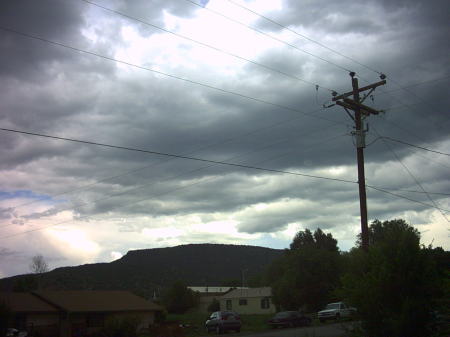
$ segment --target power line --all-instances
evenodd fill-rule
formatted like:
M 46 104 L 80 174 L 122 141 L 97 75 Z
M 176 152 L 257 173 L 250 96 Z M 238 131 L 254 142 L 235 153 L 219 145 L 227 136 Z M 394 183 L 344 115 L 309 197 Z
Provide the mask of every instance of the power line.
M 402 195 L 390 192 L 384 189 L 369 185 L 366 185 L 368 189 L 369 188 L 375 190 L 403 199 L 420 204 L 427 207 L 436 209 L 440 211 L 441 213 L 444 212 L 450 212 L 450 210 L 443 209 L 443 208 L 431 205 L 417 200 L 406 197 Z
M 425 189 L 408 167 L 403 163 L 395 152 L 387 142 L 382 139 L 383 141 L 388 148 L 392 153 L 396 159 L 403 167 L 419 187 L 426 195 L 428 199 L 432 202 L 436 209 L 439 209 L 438 205 Z M 441 210 L 439 211 L 447 222 L 450 222 L 445 213 Z M 374 127 L 375 133 L 379 135 L 375 128 Z
M 427 141 L 422 137 L 420 137 L 419 133 L 412 132 L 392 121 L 387 120 L 385 117 L 381 115 L 381 120 L 391 125 L 409 135 L 417 139 L 422 142 L 427 144 Z M 404 121 L 403 124 L 405 124 Z M 430 145 L 429 143 L 428 145 Z
M 4 239 L 17 236 L 28 233 L 38 231 L 59 225 L 75 221 L 71 219 L 70 220 L 66 220 L 46 226 L 28 230 L 13 234 L 0 237 L 0 239 Z M 217 177 L 212 177 L 205 180 L 197 181 L 191 184 L 186 185 L 151 196 L 153 197 L 160 196 L 184 189 L 189 188 L 193 186 L 207 182 L 217 179 Z M 383 190 L 383 189 L 372 186 L 368 186 L 368 187 L 391 195 L 411 201 L 433 208 L 433 206 L 427 204 L 416 200 Z M 118 208 L 126 207 L 149 199 L 151 198 L 146 197 L 137 201 L 132 201 L 128 203 L 119 205 Z M 188 173 L 198 172 L 199 171 L 216 165 L 215 163 L 211 163 L 210 165 L 199 168 L 192 170 Z M 89 218 L 89 215 L 79 216 L 78 219 L 82 219 Z M 94 201 L 102 201 L 111 197 L 116 196 L 114 195 Z M 186 173 L 183 173 L 170 178 L 164 179 L 166 180 L 181 176 Z M 140 188 L 149 185 L 147 184 L 139 187 Z M 281 173 L 289 173 L 284 171 Z M 79 205 L 76 207 L 83 206 L 84 205 Z M 436 208 L 440 210 L 442 208 Z M 241 157 L 242 155 L 236 156 Z M 132 190 L 139 189 L 136 188 Z M 272 146 L 273 144 L 269 145 Z
M 117 149 L 144 153 L 169 157 L 192 160 L 195 161 L 204 162 L 229 166 L 270 172 L 274 173 L 278 173 L 311 178 L 347 183 L 356 184 L 359 182 L 343 179 L 326 177 L 322 176 L 306 174 L 295 172 L 274 169 L 264 168 L 256 166 L 225 162 L 226 161 L 218 161 L 200 158 L 186 156 L 161 152 L 121 146 L 88 141 L 69 138 L 48 135 L 4 128 L 0 128 L 0 130 L 9 132 L 29 135 L 58 140 L 61 140 L 85 144 Z M 376 188 L 375 186 L 367 185 L 371 188 Z M 440 207 L 432 207 L 438 209 Z M 429 205 L 427 206 L 431 207 L 433 206 Z
M 272 67 L 253 60 L 251 60 L 233 53 L 228 52 L 222 49 L 200 41 L 164 28 L 140 19 L 118 11 L 98 4 L 87 0 L 80 0 L 89 4 L 110 12 L 138 22 L 143 24 L 160 30 L 167 33 L 172 34 L 178 37 L 189 41 L 225 54 L 249 63 L 253 64 L 295 80 L 297 80 L 311 85 L 316 87 L 317 84 L 299 77 L 289 74 L 285 72 Z M 318 86 L 331 92 L 334 90 L 322 86 Z
M 230 0 L 225 0 L 234 5 L 254 14 L 294 34 L 301 37 L 322 47 L 340 56 L 352 61 L 369 70 L 378 74 L 382 74 L 382 73 L 362 63 L 351 57 L 345 55 L 311 38 L 292 29 L 274 20 L 255 11 L 249 8 L 234 1 Z M 351 72 L 352 71 L 327 60 L 321 59 L 347 72 Z
M 313 118 L 324 120 L 335 123 L 341 123 L 336 121 L 328 119 L 324 117 L 316 116 L 309 114 L 297 109 L 250 96 L 243 94 L 196 81 L 170 74 L 157 70 L 138 65 L 132 63 L 96 53 L 50 40 L 44 38 L 1 26 L 0 29 L 12 33 L 58 46 L 89 55 L 95 56 L 103 59 L 133 67 L 143 70 L 148 71 L 193 84 L 208 88 L 213 90 L 243 98 L 289 111 L 300 113 L 306 116 Z
M 290 123 L 302 117 L 297 115 L 295 118 L 291 118 L 275 123 L 269 125 L 246 133 L 240 136 L 225 139 L 225 140 L 209 144 L 210 145 L 203 146 L 195 150 L 186 153 L 186 155 L 192 154 L 215 146 L 221 145 L 235 141 L 238 139 L 245 138 L 251 135 L 279 126 L 283 124 Z M 90 184 L 85 185 L 75 189 L 56 194 L 49 196 L 52 198 L 73 193 L 78 191 L 85 190 L 100 183 L 108 181 L 140 171 L 165 162 L 160 162 L 158 163 L 154 163 L 131 170 L 128 170 L 116 175 L 104 178 Z M 11 210 L 39 202 L 41 200 L 36 200 L 28 202 L 7 208 Z M 320 108 L 310 112 L 313 113 L 324 109 Z M 331 124 L 330 127 L 334 125 L 336 124 Z M 324 128 L 319 129 L 323 130 Z
M 0 240 L 22 235 L 28 233 L 35 232 L 49 228 L 66 223 L 75 221 L 71 219 L 72 220 L 67 220 L 56 223 L 50 225 L 28 230 L 13 234 L 0 237 Z M 435 208 L 434 206 L 397 194 L 372 186 L 366 186 L 369 188 L 403 199 L 423 205 L 428 207 Z M 172 190 L 164 192 L 152 197 L 160 196 L 176 191 L 191 187 L 195 185 L 209 181 L 216 178 L 211 178 L 209 179 L 195 182 L 186 186 L 182 186 Z M 130 203 L 117 206 L 120 207 L 124 207 L 147 200 L 150 198 L 145 198 L 138 201 L 134 201 Z M 85 215 L 80 217 L 77 219 L 82 219 L 89 218 L 89 215 Z M 449 212 L 448 210 L 437 208 L 437 209 L 442 211 Z M 200 168 L 199 171 L 204 168 Z
M 268 37 L 278 42 L 280 42 L 288 46 L 301 52 L 321 60 L 325 62 L 333 65 L 344 71 L 348 72 L 351 71 L 346 68 L 339 65 L 317 55 L 300 48 L 290 43 L 278 38 L 271 35 L 265 32 L 254 27 L 248 25 L 217 11 L 200 4 L 196 3 L 195 1 L 189 0 L 184 0 L 203 9 L 211 12 L 228 20 L 243 26 L 252 30 L 258 33 Z
M 184 159 L 195 161 L 218 164 L 261 171 L 286 174 L 326 180 L 350 183 L 356 183 L 358 182 L 343 179 L 333 178 L 314 175 L 300 173 L 259 167 L 226 162 L 200 158 L 174 154 L 163 152 L 142 149 L 108 144 L 70 138 L 49 135 L 12 129 L 6 128 L 0 128 L 0 130 L 9 132 L 29 135 L 53 139 L 85 144 L 88 145 L 93 145 L 103 147 L 137 152 L 161 156 Z
M 204 180 L 194 182 L 194 183 L 175 188 L 152 196 L 153 198 L 157 196 L 167 195 L 167 194 L 184 189 L 189 188 L 196 185 L 211 181 L 217 179 L 217 177 L 211 177 L 211 178 Z M 37 228 L 6 236 L 0 237 L 0 239 L 8 238 L 20 235 L 45 229 L 73 221 L 71 218 L 70 220 L 66 220 L 46 226 Z M 114 208 L 121 208 L 129 206 L 149 199 L 151 198 L 146 197 L 137 201 L 132 201 L 128 203 L 122 204 Z M 211 167 L 216 165 L 216 163 L 210 163 L 209 165 L 189 171 L 188 173 L 192 173 L 200 171 Z M 93 201 L 94 202 L 102 201 L 118 195 L 125 194 L 123 193 L 117 193 L 119 194 L 112 195 Z M 187 173 L 183 173 L 164 179 L 167 180 L 171 180 L 178 177 L 185 175 Z M 132 189 L 125 192 L 125 193 L 145 187 L 148 187 L 149 183 L 136 188 Z M 83 219 L 89 217 L 89 215 L 79 216 L 78 219 Z M 90 201 L 85 203 L 76 207 L 78 207 L 90 204 Z M 243 154 L 231 158 L 235 159 L 243 156 Z M 275 145 L 271 143 L 269 146 L 265 146 L 264 148 Z M 271 160 L 274 158 L 270 158 L 263 161 Z M 335 135 L 332 139 L 336 138 Z
M 431 195 L 450 196 L 450 193 L 436 192 L 430 192 L 428 191 L 426 192 L 415 190 L 400 189 L 394 188 L 382 187 L 378 187 L 370 185 L 366 185 L 367 187 L 372 188 L 372 187 L 385 190 L 397 191 L 401 192 L 414 193 L 423 194 L 427 193 Z
M 404 85 L 402 88 L 394 89 L 389 91 L 385 91 L 380 94 L 385 94 L 399 91 L 401 90 L 410 88 L 423 85 L 437 82 L 445 80 L 450 79 L 450 76 L 446 76 L 444 77 L 436 78 L 429 80 L 418 82 L 411 84 Z
M 361 66 L 369 70 L 378 74 L 382 75 L 383 73 L 357 60 L 327 46 L 319 42 L 284 25 L 247 7 L 236 2 L 232 0 L 224 0 L 232 4 L 264 19 L 269 22 L 282 28 L 296 35 L 301 37 L 322 47 Z M 402 90 L 412 95 L 417 99 L 423 103 L 426 102 L 420 97 L 413 92 L 409 90 L 407 86 L 402 86 L 400 83 L 389 76 L 387 76 L 388 79 Z M 325 59 L 318 57 L 324 61 L 333 65 L 348 72 L 352 71 Z M 383 92 L 391 95 L 387 92 L 381 91 Z M 190 2 L 190 0 L 186 0 Z
M 142 184 L 137 187 L 128 189 L 128 190 L 113 194 L 108 195 L 104 197 L 94 200 L 90 200 L 86 202 L 73 206 L 75 207 L 81 207 L 89 204 L 94 203 L 108 199 L 113 197 L 123 195 L 130 192 L 149 186 L 149 184 Z M 111 178 L 103 179 L 102 181 L 110 180 L 117 177 L 133 173 L 140 170 L 150 167 L 166 163 L 171 160 L 176 158 L 171 158 L 166 161 L 161 162 L 120 174 Z M 328 142 L 332 139 L 342 136 L 343 135 L 338 135 L 324 141 L 319 142 L 319 145 L 323 143 Z M 163 180 L 178 178 L 177 177 L 184 175 L 184 173 L 177 175 Z M 272 144 L 261 147 L 259 150 L 273 146 L 276 144 Z M 39 200 L 26 203 L 19 206 L 28 205 L 39 201 Z M 232 160 L 243 156 L 245 154 L 241 154 L 228 160 Z M 8 225 L 0 226 L 0 228 L 8 227 L 14 224 L 8 224 Z M 206 167 L 200 168 L 202 169 L 210 167 L 217 164 L 211 164 Z M 266 162 L 274 159 L 275 158 L 270 158 L 263 161 Z M 317 132 L 317 130 L 314 130 L 308 133 L 313 133 Z M 197 172 L 200 169 L 196 169 L 191 172 Z M 95 183 L 88 185 L 89 187 L 95 185 Z M 58 194 L 59 195 L 64 194 L 68 194 L 69 192 Z M 17 206 L 11 208 L 14 209 L 19 207 Z M 248 153 L 254 152 L 256 151 L 248 151 Z M 280 154 L 275 157 L 280 158 Z M 205 149 L 212 146 L 207 146 Z M 256 132 L 252 132 L 248 134 L 255 133 Z M 322 127 L 321 130 L 325 130 Z M 286 143 L 286 140 L 282 141 Z M 196 150 L 191 152 L 197 152 Z M 80 190 L 82 188 L 74 190 Z M 60 213 L 63 210 L 59 210 Z M 276 142 L 277 144 L 281 142 Z M 328 126 L 332 127 L 333 125 Z M 160 180 L 157 181 L 160 182 Z
M 446 153 L 435 150 L 430 149 L 416 145 L 400 140 L 385 136 L 378 136 L 382 139 L 391 140 L 389 141 L 395 142 L 406 145 L 423 150 L 438 154 L 448 156 L 450 156 L 450 154 L 448 153 Z

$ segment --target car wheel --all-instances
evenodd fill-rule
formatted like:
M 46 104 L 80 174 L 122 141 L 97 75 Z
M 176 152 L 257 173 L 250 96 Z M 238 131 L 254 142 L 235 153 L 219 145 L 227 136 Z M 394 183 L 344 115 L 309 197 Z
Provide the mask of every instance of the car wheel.
M 237 331 L 235 332 L 240 333 L 241 329 L 239 328 L 235 330 Z
M 324 323 L 326 320 L 322 318 L 319 319 L 321 323 Z
M 335 317 L 336 320 L 340 320 L 340 315 L 338 312 Z
M 220 326 L 218 324 L 216 327 L 216 334 L 218 334 L 218 335 L 222 333 L 222 330 Z

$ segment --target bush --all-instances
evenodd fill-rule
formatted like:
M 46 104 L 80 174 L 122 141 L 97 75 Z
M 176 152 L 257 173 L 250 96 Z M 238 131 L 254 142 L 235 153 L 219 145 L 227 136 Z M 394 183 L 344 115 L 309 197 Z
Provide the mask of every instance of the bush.
M 220 310 L 220 302 L 216 299 L 214 298 L 210 305 L 209 305 L 207 309 L 209 313 L 215 312 Z
M 374 221 L 370 228 L 371 244 L 367 253 L 360 248 L 353 249 L 349 256 L 349 264 L 348 269 L 342 280 L 341 294 L 353 305 L 357 307 L 361 322 L 361 326 L 366 335 L 376 337 L 388 336 L 393 337 L 424 337 L 430 335 L 428 328 L 433 305 L 433 300 L 436 296 L 437 283 L 438 279 L 434 263 L 429 257 L 427 251 L 420 246 L 420 237 L 418 231 L 401 220 L 393 220 L 384 222 Z
M 105 325 L 100 334 L 100 336 L 105 337 L 137 337 L 137 329 L 140 322 L 140 319 L 136 317 L 126 317 L 124 318 L 114 318 L 108 319 L 105 323 Z

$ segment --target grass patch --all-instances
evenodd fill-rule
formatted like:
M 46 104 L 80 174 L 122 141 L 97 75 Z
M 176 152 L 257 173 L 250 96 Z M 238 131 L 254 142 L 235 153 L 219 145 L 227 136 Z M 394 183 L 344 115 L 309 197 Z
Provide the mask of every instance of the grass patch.
M 268 330 L 270 328 L 267 323 L 267 322 L 273 315 L 274 314 L 266 315 L 268 314 L 264 315 L 241 315 L 242 325 L 241 331 L 244 332 L 259 332 Z

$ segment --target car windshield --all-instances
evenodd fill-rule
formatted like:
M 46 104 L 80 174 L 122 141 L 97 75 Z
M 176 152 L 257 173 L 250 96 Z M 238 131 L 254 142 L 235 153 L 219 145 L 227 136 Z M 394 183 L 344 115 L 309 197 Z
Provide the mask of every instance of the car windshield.
M 275 316 L 275 318 L 286 318 L 290 316 L 292 314 L 289 312 L 279 312 L 281 313 L 277 313 Z
M 326 307 L 326 309 L 339 309 L 339 303 L 330 303 L 332 304 L 328 304 Z

